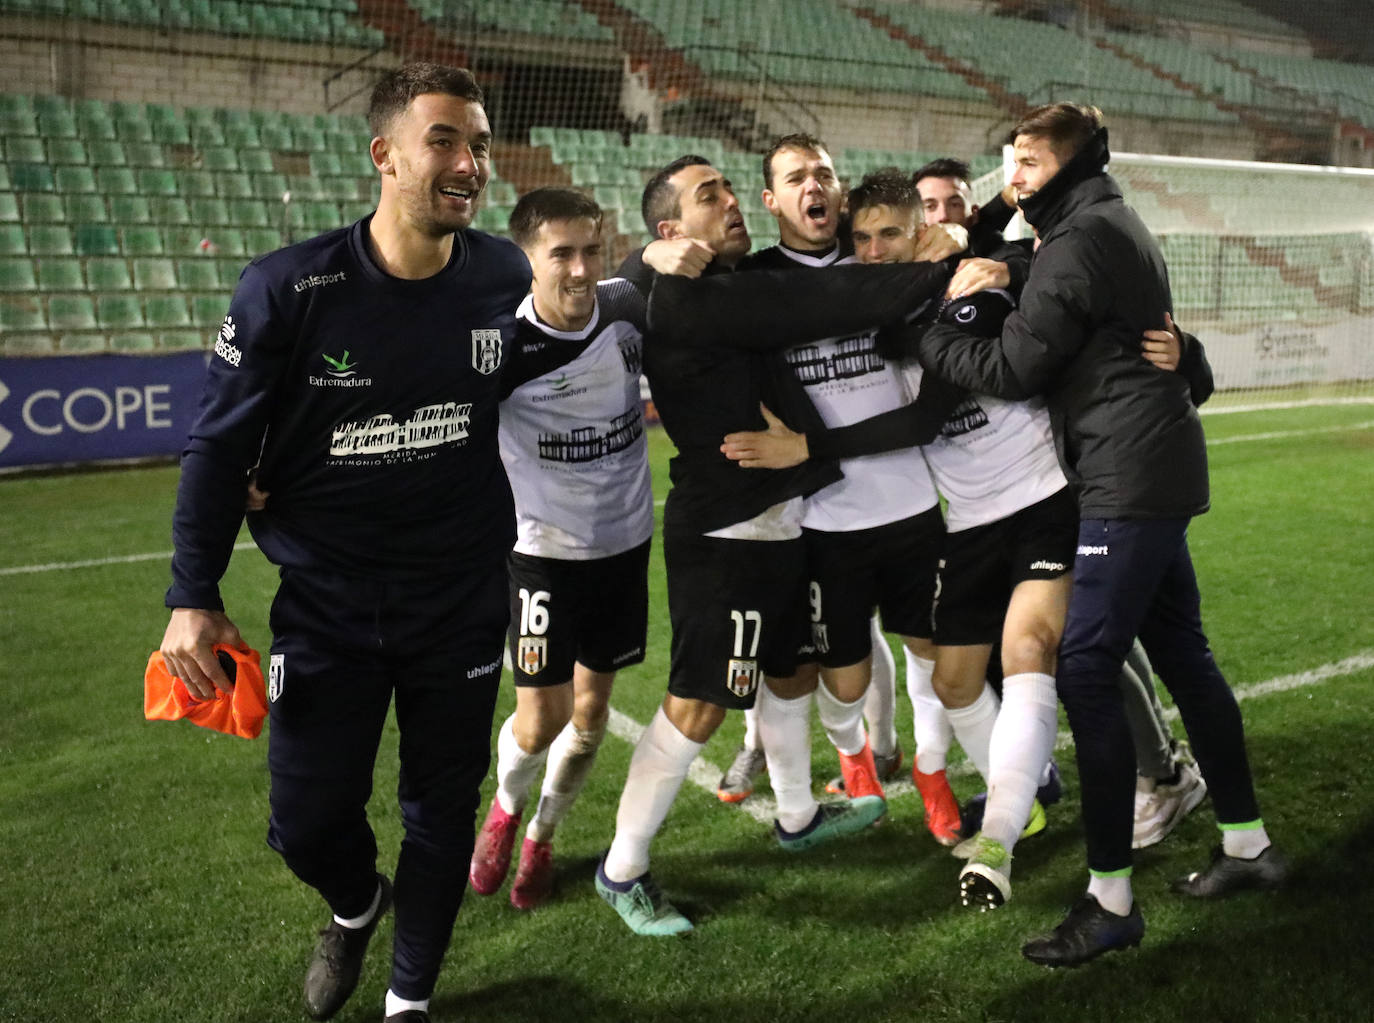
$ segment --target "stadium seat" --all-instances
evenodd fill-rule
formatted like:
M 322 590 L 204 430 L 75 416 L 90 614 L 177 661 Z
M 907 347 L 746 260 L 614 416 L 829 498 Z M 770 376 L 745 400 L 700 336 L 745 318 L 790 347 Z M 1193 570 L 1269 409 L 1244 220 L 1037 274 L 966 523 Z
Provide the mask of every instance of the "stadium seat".
M 55 165 L 69 164 L 84 165 L 89 161 L 86 146 L 80 139 L 51 139 L 46 143 L 47 159 L 49 163 Z
M 91 258 L 86 261 L 86 272 L 89 288 L 95 292 L 111 292 L 131 290 L 133 286 L 132 279 L 126 260 L 122 258 L 107 257 L 109 258 Z
M 95 171 L 98 190 L 108 196 L 125 195 L 131 196 L 141 194 L 132 169 L 123 166 L 100 167 Z
M 97 298 L 96 304 L 98 325 L 104 329 L 142 328 L 145 323 L 141 306 L 137 297 L 131 294 L 102 295 Z
M 248 253 L 243 230 L 238 228 L 219 228 L 214 231 L 210 238 L 221 257 L 246 257 Z
M 37 287 L 46 292 L 77 292 L 85 290 L 85 282 L 83 278 L 81 262 L 76 258 L 51 257 L 38 260 L 37 271 Z
M 44 164 L 47 159 L 47 154 L 42 140 L 36 137 L 29 138 L 23 137 L 9 137 L 5 139 L 3 148 L 5 161 L 11 164 L 21 163 Z
M 230 199 L 246 199 L 255 197 L 250 176 L 239 171 L 216 172 L 211 175 L 214 183 L 215 195 L 221 198 Z
M 70 255 L 74 252 L 71 233 L 67 227 L 59 225 L 35 225 L 28 229 L 28 247 L 31 254 L 38 255 Z
M 93 171 L 89 166 L 56 166 L 54 173 L 55 187 L 57 191 L 65 194 L 80 193 L 94 193 L 98 191 Z
M 271 226 L 267 205 L 258 199 L 234 199 L 226 201 L 228 217 L 226 223 L 242 228 Z
M 276 250 L 284 246 L 284 242 L 280 231 L 269 228 L 249 229 L 244 232 L 245 248 L 245 254 L 251 257 L 256 257 Z
M 148 200 L 152 223 L 169 226 L 179 226 L 191 224 L 193 220 L 187 200 L 177 196 L 154 196 Z
M 212 197 L 197 197 L 190 200 L 190 216 L 187 223 L 193 223 L 199 226 L 210 227 L 228 224 L 232 222 L 226 200 Z
M 215 195 L 215 188 L 216 178 L 214 173 L 206 170 L 191 169 L 177 171 L 175 175 L 178 192 L 184 197 L 211 197 Z
M 109 218 L 104 197 L 97 194 L 90 195 L 79 194 L 64 196 L 63 201 L 67 221 L 93 224 L 107 222 Z
M 48 326 L 43 305 L 31 294 L 0 294 L 0 334 L 13 331 L 27 331 L 44 329 Z
M 201 257 L 178 259 L 175 264 L 175 272 L 177 284 L 182 290 L 197 291 L 206 291 L 215 289 L 220 286 L 218 266 L 218 260 Z
M 242 151 L 239 155 L 238 166 L 241 171 L 259 173 L 271 173 L 274 169 L 273 159 L 270 152 L 265 149 L 250 149 Z
M 126 143 L 147 143 L 153 141 L 152 126 L 144 119 L 122 119 L 116 118 L 113 123 L 116 136 L 119 141 Z
M 0 192 L 0 224 L 17 222 L 21 219 L 17 198 L 12 192 Z
M 75 117 L 68 111 L 58 112 L 40 113 L 37 119 L 39 134 L 46 138 L 74 138 L 78 136 L 78 127 Z
M 48 325 L 55 330 L 70 330 L 93 329 L 97 326 L 95 306 L 91 297 L 85 294 L 52 296 L 48 303 Z
M 164 169 L 143 168 L 135 171 L 135 179 L 138 184 L 138 191 L 144 195 L 153 196 L 174 196 L 178 194 L 177 180 L 172 172 Z
M 207 170 L 218 171 L 231 171 L 239 169 L 239 159 L 235 150 L 225 147 L 209 147 L 202 150 L 202 167 Z
M 192 144 L 199 147 L 223 147 L 227 145 L 224 132 L 220 125 L 212 121 L 192 124 L 190 128 L 190 139 Z
M 189 129 L 182 123 L 153 123 L 149 125 L 151 141 L 167 145 L 191 145 Z
M 188 326 L 192 323 L 185 297 L 179 294 L 174 295 L 160 295 L 148 297 L 146 301 L 146 324 L 151 328 L 179 328 Z
M 31 292 L 38 287 L 34 271 L 33 263 L 29 258 L 9 257 L 0 257 L 0 292 Z
M 45 164 L 11 163 L 8 169 L 14 190 L 36 192 L 52 192 L 55 186 L 52 169 Z
M 58 353 L 75 355 L 82 354 L 93 354 L 106 351 L 108 347 L 108 338 L 102 334 L 85 332 L 76 334 L 65 334 L 58 338 L 57 349 Z
M 117 224 L 126 225 L 146 224 L 151 222 L 151 209 L 148 199 L 140 195 L 112 195 L 109 199 L 110 219 Z
M 223 322 L 229 306 L 229 296 L 225 294 L 197 294 L 190 297 L 191 322 L 200 327 L 212 330 Z
M 160 144 L 147 142 L 131 142 L 122 144 L 127 164 L 134 167 L 161 168 L 166 166 L 165 148 Z
M 64 223 L 66 217 L 61 198 L 55 195 L 38 193 L 20 196 L 22 219 L 28 224 L 49 223 Z
M 257 127 L 250 122 L 241 122 L 234 124 L 228 124 L 224 126 L 220 142 L 214 144 L 227 145 L 237 150 L 263 148 Z
M 134 226 L 124 230 L 122 240 L 122 247 L 125 254 L 130 256 L 145 255 L 162 255 L 164 250 L 161 232 L 155 227 Z
M 132 352 L 146 352 L 155 350 L 156 342 L 152 334 L 141 331 L 121 331 L 110 335 L 110 348 L 115 351 Z
M 164 257 L 140 257 L 133 260 L 133 277 L 135 289 L 142 291 L 174 290 L 178 285 L 174 264 L 171 259 Z

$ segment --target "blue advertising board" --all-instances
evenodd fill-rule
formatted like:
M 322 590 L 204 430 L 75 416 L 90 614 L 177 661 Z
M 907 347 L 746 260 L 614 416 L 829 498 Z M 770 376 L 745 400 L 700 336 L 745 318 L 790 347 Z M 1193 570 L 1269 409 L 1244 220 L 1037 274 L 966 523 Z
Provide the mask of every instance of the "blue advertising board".
M 160 356 L 111 355 L 0 359 L 0 468 L 109 460 L 179 454 L 184 446 L 197 409 L 207 365 L 207 354 L 201 350 Z

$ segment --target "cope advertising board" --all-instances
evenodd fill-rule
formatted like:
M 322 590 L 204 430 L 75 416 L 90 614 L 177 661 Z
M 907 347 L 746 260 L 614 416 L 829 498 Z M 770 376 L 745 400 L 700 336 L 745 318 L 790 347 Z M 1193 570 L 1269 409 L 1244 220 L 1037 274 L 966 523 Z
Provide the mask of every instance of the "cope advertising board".
M 111 355 L 0 359 L 0 468 L 77 463 L 179 454 L 183 449 L 198 406 L 207 364 L 207 353 L 195 351 L 158 356 Z

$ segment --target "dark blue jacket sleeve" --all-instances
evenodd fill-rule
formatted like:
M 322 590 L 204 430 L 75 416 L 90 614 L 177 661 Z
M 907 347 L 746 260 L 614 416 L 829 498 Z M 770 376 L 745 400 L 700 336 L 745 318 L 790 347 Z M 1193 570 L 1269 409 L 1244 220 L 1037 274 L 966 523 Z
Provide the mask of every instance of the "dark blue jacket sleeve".
M 261 271 L 250 265 L 244 272 L 218 336 L 208 369 L 198 414 L 181 461 L 181 473 L 173 519 L 172 584 L 166 595 L 166 606 L 224 610 L 218 584 L 227 567 L 244 514 L 247 475 L 258 459 L 269 423 L 273 391 L 289 359 L 293 330 L 283 323 Z

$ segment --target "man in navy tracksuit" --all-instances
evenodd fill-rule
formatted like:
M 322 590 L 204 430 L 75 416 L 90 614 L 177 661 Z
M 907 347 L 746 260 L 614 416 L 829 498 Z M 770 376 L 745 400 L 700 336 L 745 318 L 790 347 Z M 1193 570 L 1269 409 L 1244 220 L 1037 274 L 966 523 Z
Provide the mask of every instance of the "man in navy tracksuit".
M 1072 595 L 1059 657 L 1057 682 L 1077 748 L 1090 878 L 1087 893 L 1053 932 L 1027 943 L 1022 954 L 1047 966 L 1069 966 L 1139 942 L 1145 929 L 1130 884 L 1134 777 L 1132 746 L 1117 678 L 1135 635 L 1176 700 L 1215 806 L 1223 841 L 1208 868 L 1176 881 L 1175 890 L 1194 896 L 1217 896 L 1245 887 L 1275 887 L 1287 872 L 1259 817 L 1237 704 L 1211 653 L 1201 626 L 1199 594 L 1186 541 L 1188 520 L 1209 508 L 1205 443 L 1187 372 L 1163 374 L 1139 357 L 1139 338 L 1171 304 L 1166 268 L 1157 244 L 1107 173 L 1107 135 L 1096 109 L 1061 103 L 1034 109 L 1012 131 L 1019 205 L 1040 238 L 1019 309 L 1007 318 L 999 340 L 968 336 L 953 325 L 936 324 L 921 341 L 922 364 L 958 385 L 1012 400 L 1045 395 L 1062 466 L 1079 490 L 1080 525 Z M 1183 336 L 1184 360 L 1199 358 L 1196 342 Z
M 480 89 L 467 71 L 416 63 L 386 74 L 372 95 L 371 157 L 383 176 L 379 209 L 367 219 L 256 260 L 245 270 L 218 336 L 198 417 L 183 459 L 174 523 L 173 583 L 165 601 L 173 611 L 161 648 L 171 670 L 202 698 L 228 686 L 211 644 L 240 642 L 217 589 L 240 524 L 250 468 L 271 500 L 248 520 L 258 546 L 280 568 L 281 582 L 272 610 L 269 843 L 328 904 L 334 919 L 322 933 L 305 982 L 306 1009 L 314 1019 L 329 1019 L 353 992 L 371 931 L 395 898 L 395 947 L 385 1018 L 393 1023 L 423 1023 L 462 896 L 482 780 L 490 763 L 489 739 L 508 615 L 505 561 L 515 535 L 512 498 L 496 445 L 500 367 L 515 330 L 515 309 L 531 283 L 528 262 L 512 243 L 467 230 L 490 172 L 491 135 Z M 405 830 L 394 885 L 376 868 L 377 847 L 365 813 L 376 751 L 393 693 L 400 732 L 400 802 Z

